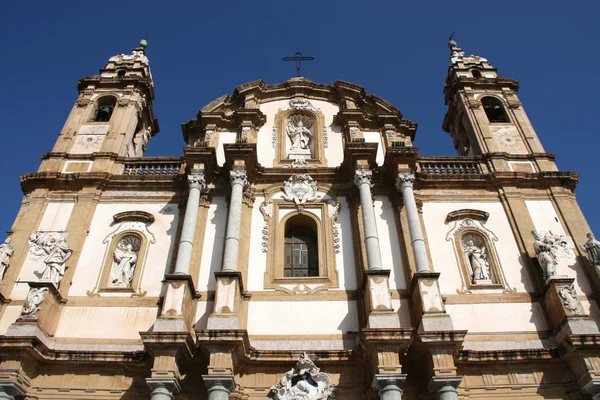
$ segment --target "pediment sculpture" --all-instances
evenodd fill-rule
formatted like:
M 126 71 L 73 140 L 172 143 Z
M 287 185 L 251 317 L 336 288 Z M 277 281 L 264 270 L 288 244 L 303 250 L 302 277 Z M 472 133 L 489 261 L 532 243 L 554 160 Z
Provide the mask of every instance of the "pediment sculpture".
M 271 387 L 271 397 L 276 400 L 334 400 L 335 385 L 331 385 L 329 376 L 325 373 L 321 372 L 309 358 L 305 352 L 294 367 L 289 371 L 283 374 L 279 382 L 275 385 Z
M 304 204 L 308 201 L 312 201 L 317 199 L 317 182 L 308 174 L 294 174 L 289 179 L 284 182 L 283 189 L 283 198 L 288 201 L 292 201 L 298 204 Z

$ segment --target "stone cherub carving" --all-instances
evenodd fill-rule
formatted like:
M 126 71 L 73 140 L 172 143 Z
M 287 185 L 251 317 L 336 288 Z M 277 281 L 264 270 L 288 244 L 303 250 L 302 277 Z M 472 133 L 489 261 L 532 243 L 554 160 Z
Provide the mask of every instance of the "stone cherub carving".
M 14 248 L 10 245 L 11 241 L 11 238 L 6 238 L 3 244 L 0 245 L 0 282 L 1 282 L 8 267 L 11 258 L 14 253 Z
M 40 310 L 40 306 L 43 301 L 45 296 L 49 289 L 44 287 L 42 288 L 31 288 L 27 296 L 21 312 L 22 316 L 33 318 L 38 311 Z
M 69 247 L 67 243 L 68 232 L 39 232 L 31 235 L 29 239 L 29 243 L 32 261 L 36 261 L 42 258 L 45 265 L 45 269 L 41 273 L 40 281 L 52 282 L 57 288 L 64 275 L 66 268 L 65 263 L 71 256 L 73 252 Z
M 288 120 L 286 126 L 286 132 L 291 142 L 288 158 L 292 159 L 301 158 L 310 158 L 312 157 L 310 145 L 313 135 L 310 129 L 313 124 L 313 120 L 307 115 L 297 114 L 291 116 Z
M 587 234 L 588 241 L 583 245 L 579 245 L 583 250 L 587 252 L 591 264 L 600 269 L 600 242 L 595 239 L 594 235 L 591 232 Z
M 329 376 L 319 370 L 306 354 L 302 354 L 300 359 L 291 370 L 282 375 L 281 379 L 277 384 L 271 387 L 271 394 L 275 400 L 330 400 L 335 398 L 334 393 L 335 385 L 330 384 Z
M 109 284 L 114 287 L 130 287 L 132 282 L 138 257 L 137 253 L 139 250 L 140 239 L 134 236 L 128 236 L 119 242 L 113 254 L 113 263 L 110 274 Z
M 487 259 L 486 250 L 485 245 L 478 246 L 474 244 L 474 240 L 467 240 L 464 244 L 464 251 L 468 261 L 472 282 L 473 284 L 479 283 L 482 281 L 488 281 L 491 279 L 490 270 L 490 265 Z

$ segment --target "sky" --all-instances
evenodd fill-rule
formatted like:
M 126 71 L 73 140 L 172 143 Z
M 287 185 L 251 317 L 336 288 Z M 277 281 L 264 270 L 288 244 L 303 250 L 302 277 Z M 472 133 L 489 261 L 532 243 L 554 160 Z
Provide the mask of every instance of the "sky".
M 600 208 L 596 202 L 599 149 L 597 95 L 600 85 L 597 79 L 600 1 L 458 1 L 314 1 L 121 1 L 112 3 L 84 1 L 0 1 L 0 41 L 2 57 L 0 64 L 0 107 L 2 150 L 0 177 L 0 230 L 9 231 L 23 199 L 18 176 L 38 170 L 40 155 L 50 151 L 77 97 L 77 79 L 96 74 L 113 54 L 129 53 L 148 32 L 148 55 L 155 84 L 154 110 L 162 131 L 150 141 L 145 156 L 181 155 L 184 144 L 180 124 L 195 118 L 199 109 L 219 96 L 232 93 L 236 86 L 259 78 L 268 83 L 280 83 L 295 75 L 294 63 L 282 63 L 281 58 L 299 52 L 316 58 L 303 66 L 303 76 L 316 82 L 330 84 L 337 80 L 350 81 L 396 105 L 407 118 L 419 124 L 415 144 L 423 155 L 456 155 L 450 137 L 441 128 L 446 109 L 442 92 L 449 60 L 448 35 L 455 30 L 454 40 L 468 53 L 487 58 L 500 75 L 520 80 L 520 99 L 546 151 L 557 155 L 558 169 L 580 173 L 580 182 L 575 193 L 589 224 L 600 235 Z

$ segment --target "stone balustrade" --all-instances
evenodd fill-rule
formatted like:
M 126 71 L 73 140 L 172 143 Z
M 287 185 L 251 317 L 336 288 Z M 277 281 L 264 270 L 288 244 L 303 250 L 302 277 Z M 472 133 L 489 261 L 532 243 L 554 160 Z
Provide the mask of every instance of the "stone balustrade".
M 174 160 L 173 158 L 165 160 L 160 158 L 149 158 L 151 157 L 138 160 L 129 160 L 124 163 L 124 167 L 123 174 L 126 175 L 149 176 L 171 176 L 180 174 L 183 170 L 182 165 L 183 164 L 181 160 Z

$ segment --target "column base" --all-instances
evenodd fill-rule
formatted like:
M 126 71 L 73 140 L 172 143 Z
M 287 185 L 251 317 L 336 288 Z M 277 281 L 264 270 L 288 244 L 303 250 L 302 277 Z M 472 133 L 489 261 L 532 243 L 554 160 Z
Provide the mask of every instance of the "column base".
M 370 310 L 367 323 L 367 328 L 400 328 L 400 322 L 399 315 L 392 309 L 391 296 L 389 286 L 389 280 L 390 270 L 378 269 L 364 271 L 363 280 L 363 288 L 366 298 L 365 300 Z
M 239 319 L 237 313 L 242 295 L 245 293 L 243 285 L 241 273 L 236 271 L 223 271 L 219 272 L 215 272 L 216 284 L 216 289 L 213 313 L 209 317 L 207 323 L 207 329 L 240 329 Z

